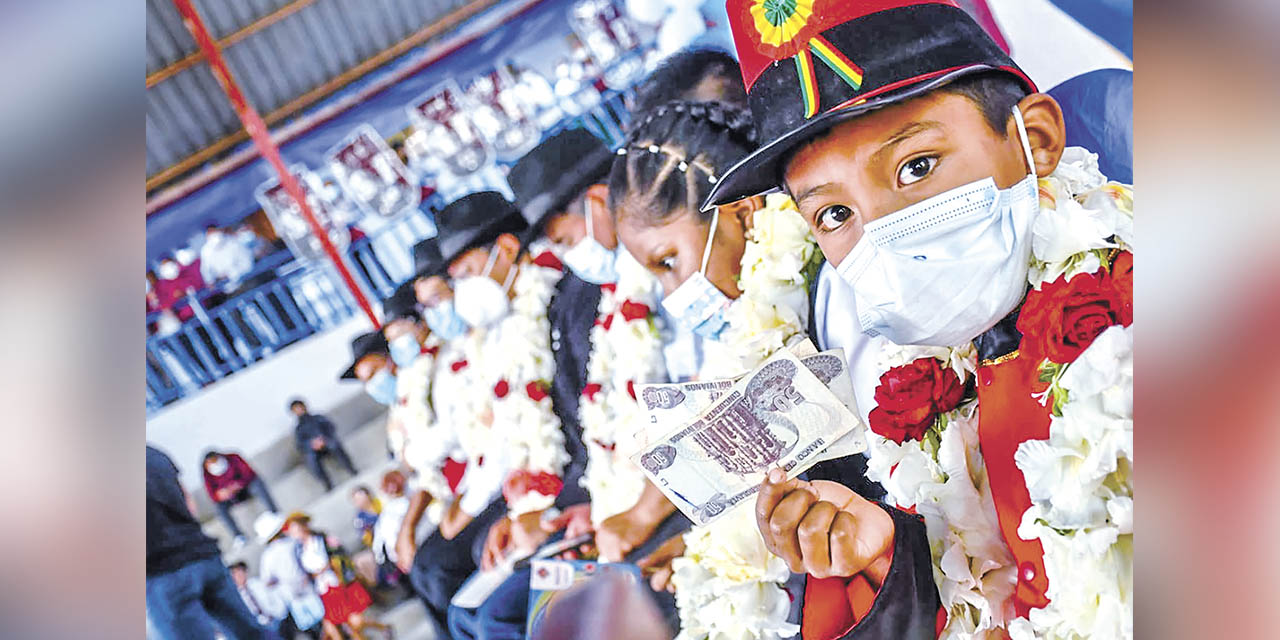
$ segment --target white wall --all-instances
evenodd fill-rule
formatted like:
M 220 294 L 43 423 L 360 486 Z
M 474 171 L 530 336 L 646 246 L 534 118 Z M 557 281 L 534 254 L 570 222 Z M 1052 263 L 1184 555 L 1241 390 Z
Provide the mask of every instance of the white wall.
M 359 315 L 323 334 L 310 336 L 269 358 L 212 385 L 163 409 L 146 422 L 147 441 L 169 454 L 183 473 L 183 483 L 189 487 L 200 485 L 199 462 L 201 454 L 210 447 L 239 451 L 248 459 L 292 432 L 295 420 L 286 407 L 289 399 L 296 396 L 305 398 L 312 412 L 323 413 L 364 392 L 355 381 L 338 382 L 338 376 L 349 362 L 351 338 L 371 328 L 366 318 Z

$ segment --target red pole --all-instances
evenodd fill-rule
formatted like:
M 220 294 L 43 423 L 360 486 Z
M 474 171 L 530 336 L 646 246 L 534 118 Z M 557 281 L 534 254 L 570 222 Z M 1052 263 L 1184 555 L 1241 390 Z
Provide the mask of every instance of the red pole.
M 375 329 L 380 328 L 380 323 L 368 300 L 357 284 L 325 231 L 320 225 L 307 203 L 301 187 L 283 163 L 277 146 L 271 138 L 268 128 L 252 105 L 248 103 L 226 65 L 216 41 L 212 38 L 195 8 L 190 0 L 172 0 L 186 25 L 209 63 L 214 76 L 218 80 L 258 151 L 272 166 L 285 190 L 298 203 L 302 215 L 357 302 L 369 319 Z

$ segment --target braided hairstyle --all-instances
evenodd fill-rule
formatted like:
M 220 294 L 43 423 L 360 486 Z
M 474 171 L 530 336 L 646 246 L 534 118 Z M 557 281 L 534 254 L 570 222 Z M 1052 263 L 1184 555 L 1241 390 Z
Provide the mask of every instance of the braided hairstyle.
M 740 108 L 716 102 L 675 101 L 653 109 L 633 128 L 623 146 L 618 150 L 609 174 L 609 192 L 608 205 L 616 224 L 623 215 L 635 217 L 644 225 L 657 225 L 686 211 L 699 215 L 701 205 L 715 183 L 730 167 L 757 147 L 757 139 L 749 112 Z

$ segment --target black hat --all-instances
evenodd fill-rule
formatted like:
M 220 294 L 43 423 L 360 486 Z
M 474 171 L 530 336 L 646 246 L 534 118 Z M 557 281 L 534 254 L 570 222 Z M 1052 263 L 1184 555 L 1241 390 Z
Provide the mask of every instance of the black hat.
M 591 185 L 602 181 L 610 170 L 613 158 L 610 150 L 600 139 L 580 127 L 564 130 L 545 140 L 515 163 L 506 178 L 515 195 L 516 203 L 528 222 L 530 236 L 539 235 L 549 214 L 561 209 L 576 195 Z
M 383 302 L 383 321 L 384 325 L 398 319 L 407 317 L 418 321 L 421 317 L 417 309 L 416 295 L 413 286 L 415 280 L 411 279 L 401 285 L 389 296 Z
M 380 331 L 372 331 L 358 336 L 352 340 L 351 345 L 352 358 L 350 366 L 341 374 L 340 379 L 352 379 L 356 377 L 355 368 L 357 363 L 366 356 L 376 354 L 389 355 L 387 341 Z
M 445 265 L 441 254 L 437 237 L 432 237 L 421 241 L 414 245 L 412 249 L 414 264 L 415 276 L 410 281 L 438 274 L 444 270 Z
M 436 215 L 437 234 L 443 269 L 447 269 L 449 264 L 467 250 L 491 243 L 504 233 L 522 234 L 529 226 L 515 205 L 505 199 L 499 192 L 485 191 L 467 195 L 447 205 Z
M 755 125 L 761 139 L 770 141 L 727 171 L 712 189 L 705 204 L 709 206 L 731 202 L 776 189 L 780 176 L 780 162 L 804 142 L 842 122 L 874 109 L 927 93 L 962 76 L 988 71 L 1006 72 L 1034 92 L 1037 88 L 987 33 L 953 0 L 728 0 L 729 19 Z

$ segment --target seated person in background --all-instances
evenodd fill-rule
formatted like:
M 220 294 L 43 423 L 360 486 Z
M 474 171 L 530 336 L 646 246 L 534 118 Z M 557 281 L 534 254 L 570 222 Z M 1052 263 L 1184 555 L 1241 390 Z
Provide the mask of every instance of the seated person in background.
M 339 627 L 345 626 L 348 632 L 358 640 L 364 638 L 364 631 L 368 628 L 380 629 L 385 636 L 389 630 L 388 626 L 368 618 L 364 613 L 373 602 L 368 592 L 355 577 L 347 559 L 336 539 L 310 528 L 310 517 L 300 512 L 293 512 L 286 520 L 284 533 L 298 544 L 298 559 L 303 569 L 310 575 L 324 605 L 324 623 L 326 635 L 332 638 L 340 638 Z
M 203 461 L 203 476 L 206 489 L 214 504 L 220 518 L 234 537 L 234 544 L 237 549 L 245 544 L 245 538 L 231 514 L 231 507 L 246 500 L 251 496 L 255 498 L 273 514 L 278 510 L 265 484 L 243 458 L 237 454 L 210 451 L 205 454 Z
M 290 404 L 290 410 L 297 418 L 295 429 L 295 439 L 298 450 L 302 455 L 307 468 L 324 484 L 326 491 L 331 491 L 334 486 L 322 464 L 321 456 L 332 455 L 353 476 L 357 475 L 357 471 L 337 436 L 335 425 L 326 417 L 309 413 L 308 408 L 302 399 L 294 399 Z
M 205 241 L 200 250 L 200 273 L 205 282 L 214 285 L 223 285 L 224 290 L 235 289 L 244 278 L 253 270 L 254 256 L 251 249 L 238 239 L 211 223 L 205 229 Z
M 248 566 L 244 561 L 239 561 L 228 566 L 231 577 L 242 599 L 249 610 L 263 627 L 275 630 L 285 638 L 292 638 L 285 628 L 288 617 L 288 606 L 275 589 L 269 588 L 261 578 L 249 575 Z
M 259 576 L 267 588 L 285 604 L 288 614 L 281 626 L 281 635 L 287 640 L 294 638 L 296 632 L 301 632 L 316 640 L 321 638 L 324 606 L 308 573 L 303 570 L 298 558 L 299 548 L 297 542 L 284 534 L 286 519 L 284 515 L 273 513 L 264 515 L 255 522 L 255 532 L 259 541 L 264 547 L 258 562 Z
M 403 575 L 397 566 L 397 558 L 396 545 L 400 531 L 410 507 L 411 500 L 407 492 L 408 482 L 403 473 L 397 470 L 387 471 L 381 480 L 382 508 L 373 527 L 370 546 L 378 566 L 378 580 L 379 584 L 398 583 Z
M 354 488 L 351 493 L 351 502 L 357 509 L 354 521 L 354 527 L 361 537 L 361 544 L 368 548 L 372 545 L 374 529 L 379 518 L 382 508 L 379 500 L 375 497 L 367 486 L 362 485 Z

